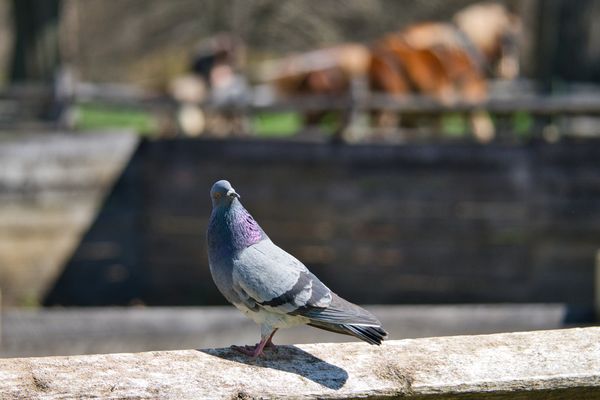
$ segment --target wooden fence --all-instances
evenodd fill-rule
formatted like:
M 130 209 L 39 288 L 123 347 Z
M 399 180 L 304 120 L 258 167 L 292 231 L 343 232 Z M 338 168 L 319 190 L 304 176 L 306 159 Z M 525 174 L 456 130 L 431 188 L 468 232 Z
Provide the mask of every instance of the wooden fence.
M 102 207 L 99 214 L 46 299 L 48 305 L 96 305 L 142 303 L 153 305 L 222 304 L 224 300 L 214 287 L 208 270 L 204 234 L 211 207 L 208 192 L 214 180 L 228 178 L 241 195 L 243 202 L 274 241 L 305 262 L 333 290 L 360 303 L 545 302 L 563 302 L 572 305 L 576 318 L 590 318 L 594 297 L 593 281 L 596 252 L 600 246 L 600 141 L 548 143 L 537 142 L 524 146 L 479 145 L 473 144 L 392 146 L 388 145 L 334 145 L 280 141 L 177 139 L 142 143 Z
M 422 116 L 428 117 L 451 113 L 464 113 L 485 111 L 491 115 L 501 118 L 519 113 L 544 118 L 600 115 L 600 92 L 596 86 L 566 85 L 563 93 L 548 95 L 537 95 L 532 83 L 524 79 L 512 82 L 493 82 L 489 101 L 476 104 L 458 101 L 451 104 L 443 104 L 427 96 L 395 96 L 365 91 L 344 97 L 314 96 L 302 96 L 288 99 L 262 98 L 259 91 L 249 90 L 246 94 L 227 103 L 218 105 L 208 102 L 196 105 L 211 112 L 222 112 L 228 115 L 240 115 L 249 116 L 259 113 L 331 111 L 343 111 L 349 114 L 379 110 L 392 111 L 401 115 Z M 95 84 L 75 81 L 68 75 L 56 88 L 40 85 L 17 85 L 0 92 L 0 128 L 41 126 L 44 121 L 51 126 L 69 124 L 68 110 L 75 104 L 102 104 L 111 106 L 145 110 L 159 115 L 163 118 L 172 119 L 169 124 L 177 126 L 176 114 L 180 104 L 165 94 L 149 92 L 130 85 L 108 84 Z M 507 130 L 502 125 L 500 130 Z M 508 136 L 505 131 L 501 136 Z
M 600 397 L 600 328 L 579 329 L 470 336 L 440 337 L 386 342 L 380 347 L 357 343 L 286 346 L 267 351 L 264 357 L 254 361 L 229 349 L 184 350 L 180 351 L 14 359 L 0 359 L 0 396 L 4 399 L 54 399 L 58 398 L 149 399 L 262 399 L 266 398 L 289 399 L 387 399 L 396 398 L 419 399 L 596 399 Z

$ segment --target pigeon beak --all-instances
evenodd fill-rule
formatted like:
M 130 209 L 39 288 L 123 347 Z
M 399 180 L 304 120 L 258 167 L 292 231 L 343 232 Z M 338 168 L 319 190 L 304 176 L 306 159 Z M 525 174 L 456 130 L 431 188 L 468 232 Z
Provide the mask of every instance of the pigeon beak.
M 232 188 L 227 191 L 227 196 L 239 198 L 240 200 L 241 196 L 235 192 L 236 191 Z

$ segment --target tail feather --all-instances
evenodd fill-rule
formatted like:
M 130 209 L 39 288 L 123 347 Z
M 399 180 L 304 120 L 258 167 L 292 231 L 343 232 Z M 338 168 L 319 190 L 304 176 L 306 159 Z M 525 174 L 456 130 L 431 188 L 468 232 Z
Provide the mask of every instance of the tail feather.
M 376 326 L 353 324 L 336 324 L 313 320 L 308 325 L 318 328 L 336 333 L 344 334 L 356 337 L 370 344 L 377 345 L 381 345 L 382 341 L 388 336 L 387 332 L 380 326 Z
M 350 331 L 352 335 L 371 344 L 376 345 L 381 345 L 382 341 L 387 337 L 387 333 L 380 327 L 372 326 L 350 325 L 344 325 L 344 327 Z
M 347 301 L 332 292 L 332 300 L 328 307 L 323 308 L 315 307 L 303 307 L 293 312 L 293 315 L 300 315 L 309 319 L 308 325 L 329 331 L 354 336 L 371 344 L 380 345 L 387 336 L 387 332 L 383 328 L 377 318 L 372 314 L 361 307 Z

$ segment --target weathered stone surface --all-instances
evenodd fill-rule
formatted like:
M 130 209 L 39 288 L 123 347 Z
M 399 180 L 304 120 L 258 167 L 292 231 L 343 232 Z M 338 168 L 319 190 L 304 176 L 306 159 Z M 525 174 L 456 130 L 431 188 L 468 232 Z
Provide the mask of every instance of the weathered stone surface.
M 174 399 L 327 398 L 386 398 L 395 397 L 449 399 L 469 398 L 588 399 L 600 397 L 600 328 L 578 329 L 389 341 L 379 348 L 357 343 L 289 346 L 269 351 L 264 358 L 254 361 L 228 349 L 197 350 L 44 358 L 0 359 L 0 398 L 5 399 L 62 399 L 66 398 L 143 399 Z

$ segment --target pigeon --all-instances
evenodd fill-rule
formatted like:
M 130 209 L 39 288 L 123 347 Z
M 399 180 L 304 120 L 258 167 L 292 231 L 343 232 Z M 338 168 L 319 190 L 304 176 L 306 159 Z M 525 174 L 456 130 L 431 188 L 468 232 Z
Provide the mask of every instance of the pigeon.
M 213 208 L 208 225 L 207 234 L 208 257 L 211 274 L 218 289 L 228 301 L 261 327 L 260 342 L 253 346 L 231 346 L 254 359 L 262 354 L 265 347 L 275 347 L 271 339 L 278 329 L 305 324 L 332 332 L 354 336 L 372 345 L 380 345 L 388 334 L 374 315 L 362 308 L 341 298 L 330 290 L 297 259 L 273 243 L 259 225 L 241 203 L 240 196 L 227 180 L 219 180 L 212 187 L 210 193 Z

